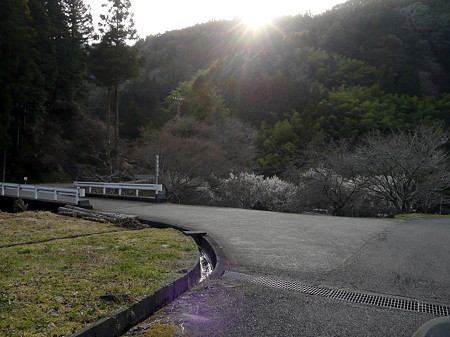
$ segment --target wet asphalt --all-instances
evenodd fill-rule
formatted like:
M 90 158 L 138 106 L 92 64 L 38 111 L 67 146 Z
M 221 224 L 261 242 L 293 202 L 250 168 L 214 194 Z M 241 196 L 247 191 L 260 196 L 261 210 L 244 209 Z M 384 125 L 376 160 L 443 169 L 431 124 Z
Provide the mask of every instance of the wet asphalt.
M 321 297 L 284 289 L 278 289 L 234 280 L 227 275 L 228 270 L 250 275 L 271 277 L 311 285 L 388 296 L 397 296 L 450 306 L 450 218 L 416 218 L 404 221 L 391 219 L 371 219 L 292 214 L 236 209 L 96 199 L 90 199 L 94 209 L 137 215 L 146 219 L 181 226 L 188 229 L 205 231 L 216 241 L 226 258 L 225 272 L 222 277 L 204 282 L 187 293 L 152 317 L 148 325 L 162 321 L 177 327 L 175 335 L 188 336 L 411 336 L 422 324 L 436 316 L 429 314 L 377 307 Z

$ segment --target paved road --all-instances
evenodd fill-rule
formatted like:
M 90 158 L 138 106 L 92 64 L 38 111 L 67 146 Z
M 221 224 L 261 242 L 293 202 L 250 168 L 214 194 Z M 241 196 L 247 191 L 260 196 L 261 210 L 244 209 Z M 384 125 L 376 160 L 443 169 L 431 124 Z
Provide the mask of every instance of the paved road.
M 290 214 L 236 209 L 120 201 L 114 200 L 90 199 L 95 209 L 134 214 L 156 221 L 181 225 L 192 230 L 205 230 L 220 245 L 227 259 L 226 270 L 239 272 L 251 275 L 261 275 L 313 285 L 319 285 L 333 288 L 400 296 L 450 305 L 450 218 L 418 218 L 406 221 L 387 219 L 366 219 Z M 311 296 L 296 292 L 248 284 L 228 278 L 226 273 L 222 278 L 189 292 L 165 311 L 166 318 L 197 336 L 410 336 L 421 324 L 434 317 L 427 314 L 380 308 Z

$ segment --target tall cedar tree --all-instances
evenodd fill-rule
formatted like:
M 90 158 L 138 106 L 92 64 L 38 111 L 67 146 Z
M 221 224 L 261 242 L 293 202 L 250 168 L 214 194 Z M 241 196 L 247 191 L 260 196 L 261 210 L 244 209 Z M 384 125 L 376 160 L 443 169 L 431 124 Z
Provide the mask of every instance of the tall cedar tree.
M 33 168 L 39 159 L 31 154 L 39 153 L 43 125 L 48 125 L 48 114 L 56 101 L 71 101 L 81 84 L 81 77 L 86 39 L 92 29 L 90 18 L 86 8 L 81 0 L 5 0 L 0 3 L 0 145 L 5 159 L 7 149 L 9 153 L 8 166 L 15 176 L 20 175 L 27 165 Z
M 110 144 L 111 101 L 111 92 L 113 93 L 114 99 L 114 154 L 116 167 L 118 164 L 119 121 L 119 85 L 127 80 L 138 76 L 139 64 L 138 52 L 136 48 L 127 46 L 126 42 L 137 38 L 133 20 L 133 15 L 130 10 L 131 4 L 131 0 L 107 0 L 109 1 L 101 6 L 108 8 L 107 14 L 100 15 L 101 21 L 99 24 L 102 35 L 100 43 L 93 46 L 90 56 L 91 71 L 95 78 L 97 83 L 107 88 L 108 92 L 107 130 L 108 138 L 107 142 Z
M 30 45 L 33 31 L 29 28 L 30 16 L 26 0 L 7 0 L 0 2 L 0 86 L 0 148 L 6 150 L 12 146 L 12 136 L 9 131 L 15 118 L 15 109 L 25 104 L 26 100 L 26 94 L 31 81 L 33 64 L 30 53 Z
M 85 6 L 82 0 L 55 0 L 51 1 L 44 1 L 47 14 L 50 20 L 49 25 L 49 32 L 55 60 L 56 64 L 56 76 L 53 89 L 50 95 L 50 105 L 58 100 L 72 102 L 77 92 L 81 86 L 84 72 L 86 55 L 86 46 L 88 41 L 91 37 L 93 32 L 92 19 L 89 8 Z
M 0 147 L 3 156 L 2 167 L 2 179 L 5 180 L 6 158 L 7 151 L 13 146 L 13 140 L 12 127 L 18 115 L 23 114 L 24 107 L 26 103 L 28 90 L 32 79 L 34 66 L 30 52 L 30 48 L 33 30 L 29 28 L 30 16 L 26 0 L 4 0 L 0 2 Z
M 92 17 L 90 13 L 90 7 L 85 5 L 82 0 L 62 0 L 62 9 L 65 16 L 66 35 L 64 41 L 65 48 L 62 49 L 62 55 L 65 65 L 60 71 L 60 81 L 64 84 L 66 101 L 72 101 L 82 84 L 86 71 L 86 47 L 89 41 L 93 36 Z

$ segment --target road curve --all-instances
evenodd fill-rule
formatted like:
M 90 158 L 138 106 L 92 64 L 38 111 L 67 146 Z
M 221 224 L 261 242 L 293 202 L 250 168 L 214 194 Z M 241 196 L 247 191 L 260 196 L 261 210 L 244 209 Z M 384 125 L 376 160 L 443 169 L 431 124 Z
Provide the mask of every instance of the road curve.
M 164 204 L 98 199 L 90 199 L 95 209 L 138 215 L 154 221 L 181 225 L 192 230 L 206 231 L 221 247 L 227 259 L 226 270 L 255 275 L 261 275 L 314 285 L 388 295 L 393 295 L 450 305 L 450 218 L 417 218 L 405 221 L 390 219 L 368 219 L 292 214 L 225 208 Z M 241 297 L 242 308 L 237 313 L 240 323 L 222 335 L 229 336 L 240 334 L 251 336 L 274 335 L 285 336 L 289 335 L 352 336 L 359 331 L 358 335 L 375 336 L 409 336 L 423 323 L 433 316 L 389 310 L 375 309 L 341 303 L 259 287 L 255 287 L 232 298 Z M 249 330 L 248 322 L 255 320 L 262 321 L 267 316 L 274 326 L 263 331 L 251 324 L 253 328 Z M 293 312 L 303 305 L 307 305 L 311 317 L 300 320 L 291 316 Z M 267 312 L 267 305 L 276 305 L 284 323 L 279 326 L 274 322 L 273 312 Z M 323 317 L 329 317 L 328 328 L 318 328 L 317 324 L 323 325 Z M 235 310 L 235 305 L 225 310 Z M 363 333 L 365 325 L 369 331 Z M 198 335 L 206 334 L 204 329 Z

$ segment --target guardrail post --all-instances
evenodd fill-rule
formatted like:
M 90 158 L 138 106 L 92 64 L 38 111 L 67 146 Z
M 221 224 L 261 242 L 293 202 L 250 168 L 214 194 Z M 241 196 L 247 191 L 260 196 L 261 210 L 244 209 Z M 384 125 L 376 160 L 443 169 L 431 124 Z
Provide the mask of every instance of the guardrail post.
M 92 182 L 74 182 L 74 186 L 83 187 L 91 194 L 96 191 L 101 194 L 108 195 L 112 193 L 120 196 L 129 195 L 123 192 L 125 190 L 135 190 L 135 196 L 138 197 L 142 194 L 140 191 L 155 191 L 155 195 L 159 195 L 162 191 L 162 185 L 158 184 L 147 184 L 125 183 L 108 183 L 98 182 L 100 183 Z M 100 191 L 97 190 L 100 189 Z
M 57 201 L 57 191 L 58 190 L 54 189 L 53 196 L 54 200 Z
M 20 186 L 18 183 L 17 188 L 17 198 L 21 197 L 20 196 Z
M 6 195 L 5 194 L 5 187 L 3 182 L 2 184 L 2 196 Z
M 36 201 L 38 198 L 38 188 L 39 187 L 35 186 L 34 194 Z
M 81 187 L 77 186 L 76 197 L 76 205 L 80 204 L 79 203 L 79 200 L 80 188 Z

